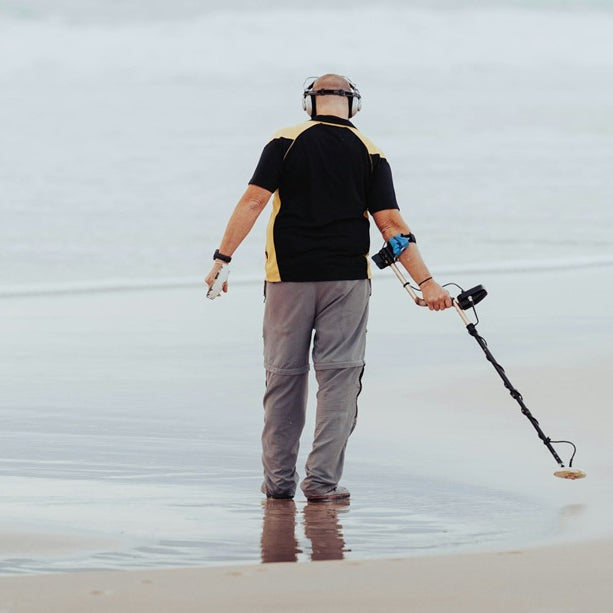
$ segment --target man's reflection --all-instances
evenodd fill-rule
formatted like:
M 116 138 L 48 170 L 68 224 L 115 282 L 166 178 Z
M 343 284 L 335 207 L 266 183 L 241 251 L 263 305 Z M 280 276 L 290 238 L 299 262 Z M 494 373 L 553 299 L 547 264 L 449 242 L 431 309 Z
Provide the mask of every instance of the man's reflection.
M 274 562 L 297 562 L 297 554 L 301 552 L 295 537 L 296 511 L 296 506 L 293 500 L 267 498 L 264 504 L 264 517 L 261 541 L 261 558 L 263 563 Z
M 311 541 L 312 547 L 311 560 L 340 560 L 344 559 L 345 544 L 342 532 L 342 528 L 338 520 L 338 514 L 348 511 L 349 500 L 326 503 L 307 503 L 303 510 L 305 533 L 306 537 Z
M 338 520 L 339 513 L 347 512 L 349 508 L 349 500 L 335 502 L 321 503 L 307 503 L 302 512 L 305 534 L 311 545 L 311 561 L 344 559 L 345 545 L 341 526 Z M 263 563 L 269 562 L 296 561 L 301 550 L 295 533 L 296 523 L 296 506 L 293 500 L 280 500 L 269 498 L 264 503 L 264 518 L 261 542 L 261 557 Z

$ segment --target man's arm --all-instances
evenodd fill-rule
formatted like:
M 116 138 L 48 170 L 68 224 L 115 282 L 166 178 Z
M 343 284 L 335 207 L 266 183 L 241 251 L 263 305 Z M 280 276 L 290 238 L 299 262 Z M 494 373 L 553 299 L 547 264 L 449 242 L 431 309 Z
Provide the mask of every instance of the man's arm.
M 420 287 L 424 299 L 431 310 L 442 310 L 452 306 L 451 297 L 447 291 L 435 282 L 420 253 L 415 243 L 410 243 L 408 248 L 400 255 L 399 260 L 412 278 Z M 409 234 L 410 230 L 397 209 L 387 209 L 373 213 L 372 216 L 385 241 L 398 234 Z
M 227 226 L 219 248 L 220 253 L 231 257 L 252 228 L 260 214 L 268 202 L 272 193 L 264 188 L 250 184 L 237 204 Z M 215 260 L 212 268 L 205 281 L 209 288 L 213 285 L 216 276 L 224 263 L 220 260 Z M 227 292 L 227 283 L 225 283 L 222 291 Z

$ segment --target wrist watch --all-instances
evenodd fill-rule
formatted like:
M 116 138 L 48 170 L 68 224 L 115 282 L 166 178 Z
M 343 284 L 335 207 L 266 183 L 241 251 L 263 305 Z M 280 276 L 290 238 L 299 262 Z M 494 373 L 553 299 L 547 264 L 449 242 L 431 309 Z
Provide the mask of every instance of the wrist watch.
M 230 263 L 232 259 L 231 256 L 223 255 L 225 254 L 220 253 L 219 249 L 216 249 L 214 253 L 213 258 L 215 260 L 220 260 L 226 263 Z

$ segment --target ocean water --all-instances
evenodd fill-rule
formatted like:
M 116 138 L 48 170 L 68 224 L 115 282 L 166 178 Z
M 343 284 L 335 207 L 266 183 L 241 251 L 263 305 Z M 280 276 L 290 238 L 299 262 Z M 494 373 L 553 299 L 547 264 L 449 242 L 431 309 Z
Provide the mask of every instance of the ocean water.
M 408 2 L 311 4 L 309 8 L 286 3 L 167 1 L 144 2 L 1 0 L 0 5 L 0 292 L 52 291 L 59 288 L 191 284 L 203 276 L 232 209 L 250 177 L 262 147 L 278 127 L 302 121 L 301 86 L 305 76 L 334 70 L 352 76 L 364 95 L 364 109 L 354 122 L 389 155 L 403 214 L 418 237 L 427 260 L 437 272 L 460 266 L 506 268 L 570 265 L 611 261 L 613 123 L 612 118 L 613 10 L 610 2 Z M 262 277 L 265 212 L 237 255 L 233 270 L 234 279 L 258 279 Z
M 609 2 L 412 1 L 312 3 L 250 2 L 55 0 L 0 0 L 0 330 L 4 345 L 0 357 L 0 466 L 3 526 L 7 529 L 109 537 L 109 547 L 65 557 L 15 554 L 1 560 L 0 573 L 246 562 L 275 559 L 315 559 L 323 546 L 330 558 L 384 556 L 506 546 L 560 537 L 560 526 L 582 510 L 586 498 L 543 488 L 494 488 L 440 467 L 472 459 L 473 440 L 468 451 L 418 440 L 419 462 L 396 431 L 394 442 L 356 438 L 347 472 L 354 496 L 350 507 L 322 513 L 300 501 L 281 508 L 263 505 L 258 496 L 261 375 L 259 364 L 261 297 L 251 284 L 262 280 L 265 213 L 232 262 L 237 300 L 204 305 L 198 288 L 230 213 L 252 173 L 263 145 L 278 127 L 302 121 L 301 86 L 306 76 L 334 70 L 351 76 L 363 92 L 364 109 L 354 122 L 389 155 L 401 207 L 434 271 L 465 276 L 498 271 L 565 269 L 613 262 L 612 207 L 613 3 Z M 365 412 L 375 415 L 391 381 L 382 367 L 398 329 L 378 330 L 373 319 Z M 452 347 L 446 327 L 426 326 L 418 332 L 436 357 L 437 378 L 456 372 L 466 355 L 464 343 Z M 529 328 L 541 344 L 563 356 L 570 316 L 539 313 Z M 528 474 L 534 442 L 510 429 L 507 439 L 523 451 L 504 469 L 513 476 L 516 462 Z M 430 362 L 415 351 L 409 365 L 416 381 L 431 381 Z M 601 336 L 586 316 L 572 340 L 577 348 Z M 97 291 L 186 286 L 175 292 Z M 610 319 L 604 300 L 598 300 L 604 330 Z M 382 287 L 380 304 L 391 304 L 393 290 Z M 549 318 L 557 326 L 550 339 L 541 323 Z M 412 412 L 400 421 L 411 434 Z

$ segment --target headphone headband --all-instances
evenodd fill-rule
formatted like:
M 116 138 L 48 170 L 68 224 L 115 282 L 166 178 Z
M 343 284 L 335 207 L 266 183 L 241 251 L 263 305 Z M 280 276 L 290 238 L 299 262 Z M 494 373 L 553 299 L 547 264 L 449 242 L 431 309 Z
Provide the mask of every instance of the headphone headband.
M 304 92 L 305 95 L 317 96 L 320 95 L 337 95 L 341 96 L 355 98 L 353 97 L 361 98 L 361 95 L 355 90 L 349 91 L 341 89 L 319 89 L 317 90 L 309 89 Z
M 350 90 L 342 89 L 327 89 L 323 88 L 317 89 L 313 89 L 318 78 L 310 78 L 305 80 L 305 84 L 310 81 L 310 84 L 303 87 L 303 109 L 312 117 L 315 113 L 315 96 L 334 95 L 342 96 L 348 98 L 349 108 L 349 116 L 352 117 L 361 109 L 361 95 L 359 91 L 352 81 L 345 77 L 343 77 L 349 85 Z

